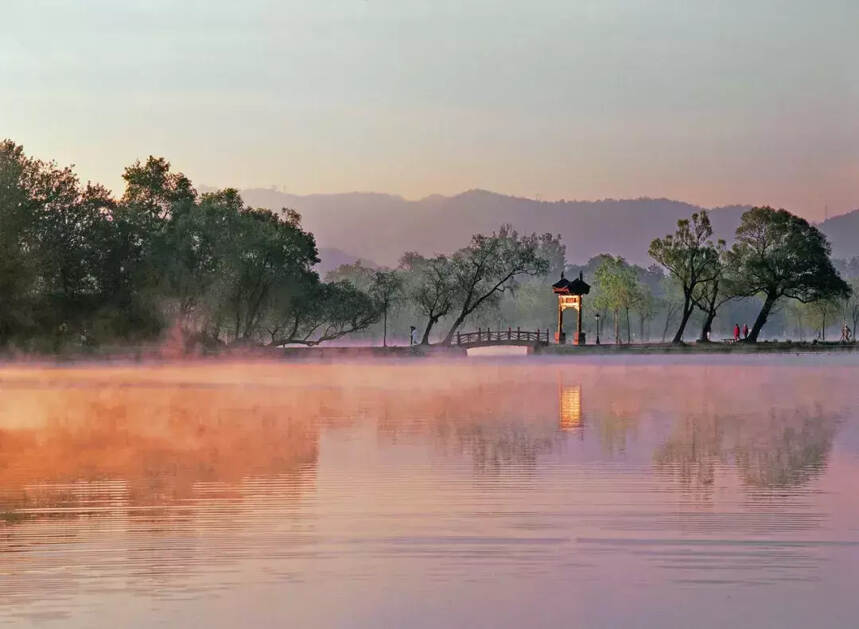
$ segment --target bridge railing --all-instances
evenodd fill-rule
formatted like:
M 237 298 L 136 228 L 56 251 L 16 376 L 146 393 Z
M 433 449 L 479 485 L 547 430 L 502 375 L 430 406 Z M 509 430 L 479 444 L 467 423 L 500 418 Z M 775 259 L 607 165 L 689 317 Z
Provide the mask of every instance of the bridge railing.
M 456 339 L 456 345 L 483 343 L 526 342 L 545 344 L 549 344 L 549 330 L 523 330 L 518 327 L 516 329 L 509 327 L 505 330 L 479 329 L 475 332 L 457 332 Z

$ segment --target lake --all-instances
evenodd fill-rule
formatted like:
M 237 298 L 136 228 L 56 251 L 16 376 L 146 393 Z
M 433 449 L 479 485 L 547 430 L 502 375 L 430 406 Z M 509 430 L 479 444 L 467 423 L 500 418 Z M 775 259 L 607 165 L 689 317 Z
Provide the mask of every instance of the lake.
M 0 624 L 59 626 L 336 626 L 723 627 L 727 626 L 846 627 L 859 623 L 856 572 L 859 550 L 859 359 L 851 354 L 763 356 L 508 358 L 351 363 L 197 363 L 138 366 L 0 366 Z

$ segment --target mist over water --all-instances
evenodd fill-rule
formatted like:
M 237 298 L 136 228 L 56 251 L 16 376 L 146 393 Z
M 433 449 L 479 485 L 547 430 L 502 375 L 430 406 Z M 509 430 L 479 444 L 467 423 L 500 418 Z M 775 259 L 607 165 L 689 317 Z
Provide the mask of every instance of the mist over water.
M 0 384 L 0 621 L 12 624 L 150 626 L 153 618 L 178 626 L 663 626 L 852 626 L 859 611 L 853 575 L 859 555 L 859 401 L 857 357 L 809 355 L 601 358 L 574 360 L 511 358 L 318 364 L 259 362 L 65 368 L 1 367 Z

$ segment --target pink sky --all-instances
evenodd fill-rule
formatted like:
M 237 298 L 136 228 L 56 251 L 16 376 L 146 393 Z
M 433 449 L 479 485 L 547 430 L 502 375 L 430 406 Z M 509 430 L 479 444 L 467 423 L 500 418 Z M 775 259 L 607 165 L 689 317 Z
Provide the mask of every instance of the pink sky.
M 0 30 L 0 134 L 23 144 L 32 155 L 75 164 L 82 178 L 97 180 L 120 192 L 122 167 L 149 154 L 164 155 L 199 184 L 240 187 L 279 186 L 293 193 L 379 191 L 415 198 L 434 193 L 453 194 L 472 188 L 550 200 L 664 196 L 708 206 L 737 203 L 778 205 L 815 219 L 859 208 L 859 76 L 857 72 L 859 5 L 850 0 L 815 3 L 759 2 L 587 1 L 537 0 L 533 2 L 389 0 L 250 1 L 245 3 L 94 2 L 62 4 L 37 0 L 6 7 Z

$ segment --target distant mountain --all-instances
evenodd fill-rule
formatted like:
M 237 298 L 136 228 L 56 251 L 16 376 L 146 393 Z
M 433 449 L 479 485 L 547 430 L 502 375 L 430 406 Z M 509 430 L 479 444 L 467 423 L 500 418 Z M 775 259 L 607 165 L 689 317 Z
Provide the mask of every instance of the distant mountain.
M 367 259 L 388 265 L 395 264 L 403 252 L 412 250 L 427 254 L 451 252 L 467 244 L 472 233 L 490 232 L 504 223 L 510 223 L 521 232 L 560 233 L 567 248 L 567 260 L 579 264 L 600 253 L 614 253 L 640 264 L 650 264 L 647 248 L 652 239 L 673 231 L 677 221 L 705 208 L 673 200 L 648 198 L 617 200 L 546 202 L 502 195 L 482 190 L 473 190 L 451 197 L 435 195 L 414 202 L 398 196 L 370 193 L 320 194 L 301 196 L 282 193 L 271 189 L 242 190 L 243 199 L 252 206 L 273 208 L 290 207 L 302 213 L 304 226 L 315 234 L 320 248 L 341 250 L 346 257 Z M 859 254 L 859 212 L 831 219 L 823 225 L 839 257 Z M 730 241 L 746 206 L 729 206 L 709 209 L 715 235 Z M 332 265 L 322 256 L 326 269 Z
M 855 210 L 848 213 L 831 218 L 821 223 L 819 227 L 828 238 L 832 246 L 832 255 L 836 258 L 849 259 L 855 256 L 859 256 L 859 210 Z

